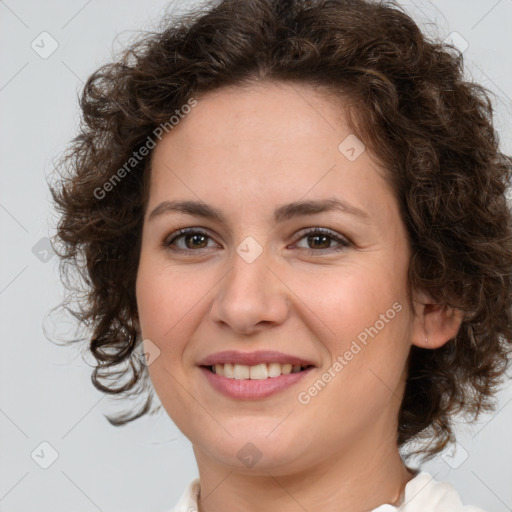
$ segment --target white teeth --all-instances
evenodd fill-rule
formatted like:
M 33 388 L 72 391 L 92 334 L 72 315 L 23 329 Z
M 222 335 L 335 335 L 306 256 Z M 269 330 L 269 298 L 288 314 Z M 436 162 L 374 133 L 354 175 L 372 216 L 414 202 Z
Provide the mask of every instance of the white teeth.
M 280 375 L 281 375 L 281 364 L 277 363 L 272 363 L 268 365 L 268 373 L 269 377 L 276 377 Z
M 245 365 L 243 365 L 235 364 L 233 370 L 233 378 L 238 379 L 236 380 L 249 379 L 250 377 L 250 367 Z
M 245 380 L 249 379 L 254 380 L 262 380 L 268 378 L 276 377 L 292 373 L 298 373 L 301 369 L 300 365 L 273 363 L 267 364 L 263 363 L 253 366 L 227 363 L 225 364 L 214 364 L 214 373 L 225 377 L 240 380 Z
M 281 370 L 282 374 L 288 374 L 292 372 L 293 366 L 290 364 L 284 364 L 283 366 L 282 364 Z M 299 369 L 300 371 L 300 366 Z
M 230 378 L 234 378 L 234 365 L 230 363 L 227 363 L 223 365 L 219 365 L 224 367 L 223 374 L 223 376 Z
M 250 379 L 253 380 L 262 380 L 268 378 L 268 372 L 267 365 L 263 363 L 258 365 L 249 367 L 249 371 Z

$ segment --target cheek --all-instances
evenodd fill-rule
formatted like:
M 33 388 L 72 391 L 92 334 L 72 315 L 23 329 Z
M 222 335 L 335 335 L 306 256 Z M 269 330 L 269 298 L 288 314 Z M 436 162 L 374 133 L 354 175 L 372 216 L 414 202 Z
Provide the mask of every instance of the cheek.
M 219 279 L 217 275 L 207 270 L 200 272 L 196 269 L 173 266 L 159 259 L 141 256 L 136 287 L 137 304 L 141 329 L 143 338 L 151 340 L 159 350 L 161 358 L 148 368 L 156 386 L 163 373 L 172 370 L 173 374 L 182 373 L 183 367 L 192 364 L 188 357 L 189 341 L 194 337 L 194 333 L 207 314 L 208 305 L 211 300 L 211 293 L 215 293 L 215 286 Z
M 391 309 L 385 320 L 396 317 L 396 311 L 391 308 L 398 300 L 401 304 L 405 288 L 401 286 L 400 276 L 392 271 L 385 272 L 384 267 L 369 262 L 364 265 L 348 265 L 338 269 L 326 269 L 325 273 L 303 278 L 297 283 L 301 298 L 310 309 L 312 313 L 322 320 L 326 331 L 330 333 L 333 340 L 343 348 L 344 342 L 355 337 L 380 319 L 380 315 Z M 389 325 L 397 322 L 390 321 L 383 330 L 389 330 Z
M 159 259 L 142 254 L 138 270 L 136 290 L 137 303 L 143 335 L 147 337 L 151 334 L 164 341 L 167 335 L 171 335 L 174 326 L 192 310 L 195 304 L 204 293 L 204 286 L 201 286 L 199 278 L 190 272 L 185 272 L 164 263 Z
M 318 337 L 329 352 L 332 363 L 339 362 L 336 380 L 342 388 L 350 384 L 356 404 L 360 396 L 370 389 L 375 389 L 377 395 L 386 395 L 390 393 L 383 382 L 393 390 L 400 379 L 409 350 L 408 339 L 409 316 L 407 308 L 405 282 L 394 267 L 386 272 L 384 265 L 367 265 L 343 269 L 327 278 L 317 279 L 307 287 L 305 282 L 301 285 L 306 302 L 322 321 L 317 332 Z
M 144 342 L 153 352 L 158 354 L 148 366 L 149 375 L 153 386 L 160 400 L 170 417 L 180 426 L 187 426 L 182 412 L 190 409 L 190 404 L 187 400 L 188 395 L 180 393 L 180 383 L 185 381 L 183 361 L 188 341 L 194 328 L 194 315 L 197 315 L 201 307 L 200 298 L 204 294 L 204 290 L 198 290 L 200 286 L 199 279 L 190 274 L 178 271 L 153 258 L 141 256 L 136 285 L 136 295 L 141 331 Z

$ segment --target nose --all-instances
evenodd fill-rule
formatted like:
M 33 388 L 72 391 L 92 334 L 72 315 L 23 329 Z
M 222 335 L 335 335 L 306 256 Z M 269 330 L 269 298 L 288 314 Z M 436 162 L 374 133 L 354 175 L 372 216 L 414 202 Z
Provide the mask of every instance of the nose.
M 235 332 L 247 335 L 283 323 L 288 315 L 289 307 L 288 289 L 283 281 L 279 277 L 278 273 L 271 269 L 269 259 L 264 252 L 255 260 L 249 263 L 242 258 L 238 253 L 234 252 L 231 269 L 220 282 L 210 312 L 211 320 L 229 327 Z

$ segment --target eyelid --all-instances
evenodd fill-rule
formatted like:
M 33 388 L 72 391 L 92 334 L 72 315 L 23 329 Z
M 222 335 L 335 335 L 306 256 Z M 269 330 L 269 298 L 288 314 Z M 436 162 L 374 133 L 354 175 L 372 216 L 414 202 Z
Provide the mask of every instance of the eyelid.
M 295 237 L 295 243 L 308 235 L 313 234 L 319 233 L 325 235 L 334 240 L 338 243 L 338 246 L 332 247 L 325 249 L 317 249 L 319 250 L 302 248 L 302 249 L 311 253 L 322 253 L 331 252 L 347 248 L 353 246 L 351 240 L 332 229 L 318 226 L 313 227 L 305 228 L 297 233 Z
M 199 234 L 204 235 L 216 243 L 215 237 L 209 229 L 201 227 L 196 227 L 192 226 L 175 230 L 169 235 L 165 237 L 163 242 L 163 246 L 167 248 L 177 239 L 182 237 L 188 234 Z M 193 250 L 175 249 L 178 252 L 190 252 Z
M 311 233 L 320 233 L 331 236 L 332 238 L 347 242 L 347 243 L 351 243 L 349 239 L 345 236 L 330 228 L 323 227 L 319 226 L 312 226 L 314 227 L 303 228 L 297 232 L 296 237 L 300 238 Z
M 329 228 L 317 226 L 300 229 L 294 236 L 294 244 L 311 234 L 322 234 L 327 236 L 338 243 L 337 246 L 321 249 L 299 248 L 301 250 L 306 251 L 310 254 L 326 253 L 340 251 L 353 245 L 350 239 Z M 174 241 L 188 234 L 198 234 L 203 235 L 218 244 L 209 229 L 201 227 L 193 227 L 193 226 L 175 230 L 168 236 L 164 240 L 162 244 L 164 248 L 169 249 Z M 187 253 L 200 252 L 212 248 L 188 249 L 175 248 L 171 251 L 178 253 Z

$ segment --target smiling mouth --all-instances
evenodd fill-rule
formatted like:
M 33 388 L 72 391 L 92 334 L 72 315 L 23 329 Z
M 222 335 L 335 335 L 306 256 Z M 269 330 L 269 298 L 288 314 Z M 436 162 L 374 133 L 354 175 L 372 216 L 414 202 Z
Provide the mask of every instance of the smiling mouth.
M 239 364 L 224 363 L 226 364 L 220 364 L 205 366 L 201 367 L 208 369 L 211 373 L 231 379 L 242 380 L 261 380 L 278 377 L 290 374 L 299 373 L 313 367 L 313 365 L 308 365 L 304 366 L 298 365 L 274 363 L 262 363 L 257 365 L 251 366 Z

